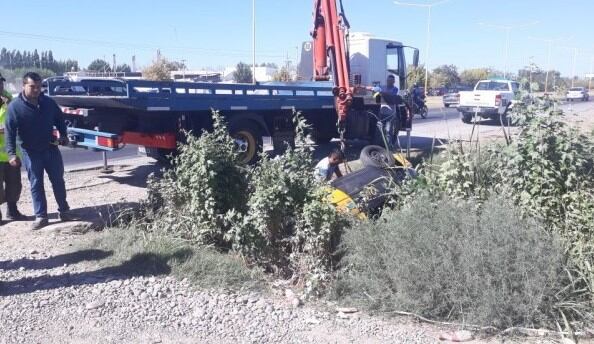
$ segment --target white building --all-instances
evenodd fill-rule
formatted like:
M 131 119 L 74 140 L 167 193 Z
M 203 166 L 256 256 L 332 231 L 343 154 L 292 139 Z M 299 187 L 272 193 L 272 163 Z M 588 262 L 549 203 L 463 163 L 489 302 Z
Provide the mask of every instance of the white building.
M 265 67 L 256 67 L 254 72 L 254 68 L 250 66 L 253 74 L 254 73 L 257 82 L 268 82 L 273 81 L 274 77 L 278 70 L 277 68 Z M 236 67 L 234 66 L 232 67 L 228 67 L 224 69 L 223 76 L 223 82 L 230 82 L 234 81 L 233 76 L 234 71 L 235 73 Z

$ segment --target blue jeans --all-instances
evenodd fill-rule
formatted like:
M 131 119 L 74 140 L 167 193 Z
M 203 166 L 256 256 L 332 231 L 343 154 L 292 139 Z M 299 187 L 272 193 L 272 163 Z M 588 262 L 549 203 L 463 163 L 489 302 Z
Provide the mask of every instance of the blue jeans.
M 47 172 L 48 176 L 53 188 L 54 196 L 58 205 L 58 209 L 61 214 L 69 210 L 69 206 L 66 200 L 66 191 L 64 179 L 64 167 L 61 153 L 57 147 L 50 147 L 49 149 L 40 152 L 23 150 L 23 164 L 27 171 L 30 184 L 35 216 L 38 218 L 47 218 L 47 201 L 45 196 L 44 183 L 44 171 Z

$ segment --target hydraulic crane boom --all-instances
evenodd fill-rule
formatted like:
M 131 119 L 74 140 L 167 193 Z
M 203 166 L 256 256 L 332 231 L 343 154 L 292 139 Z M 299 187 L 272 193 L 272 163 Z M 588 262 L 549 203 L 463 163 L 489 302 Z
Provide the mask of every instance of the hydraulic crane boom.
M 314 72 L 314 80 L 319 81 L 326 81 L 330 79 L 330 69 L 328 65 L 329 60 L 333 76 L 334 87 L 333 92 L 335 98 L 338 121 L 339 128 L 344 128 L 346 117 L 353 100 L 353 89 L 350 84 L 350 73 L 349 56 L 347 42 L 349 25 L 344 14 L 341 0 L 341 10 L 339 14 L 335 0 L 314 0 L 314 10 L 313 14 L 314 28 L 311 34 L 313 38 Z

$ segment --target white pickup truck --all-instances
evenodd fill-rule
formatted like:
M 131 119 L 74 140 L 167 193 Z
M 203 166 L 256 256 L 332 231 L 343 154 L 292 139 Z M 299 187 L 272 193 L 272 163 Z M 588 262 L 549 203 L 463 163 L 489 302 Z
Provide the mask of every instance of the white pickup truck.
M 469 91 L 459 92 L 460 96 L 460 100 L 458 108 L 461 118 L 464 123 L 470 123 L 475 115 L 485 118 L 498 119 L 506 114 L 508 110 L 511 106 L 516 95 L 519 91 L 519 83 L 515 81 L 507 80 L 491 79 L 493 80 L 482 80 L 477 83 L 473 91 Z

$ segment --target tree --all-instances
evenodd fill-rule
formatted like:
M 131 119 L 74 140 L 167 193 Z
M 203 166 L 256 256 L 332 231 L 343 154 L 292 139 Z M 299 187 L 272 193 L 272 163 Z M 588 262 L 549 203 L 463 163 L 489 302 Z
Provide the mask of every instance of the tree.
M 282 67 L 281 69 L 274 74 L 273 79 L 274 81 L 281 82 L 287 82 L 292 81 L 292 77 L 287 67 Z
M 411 88 L 416 84 L 420 85 L 424 85 L 425 79 L 425 69 L 424 65 L 419 65 L 416 69 L 413 65 L 409 65 L 408 67 L 407 84 L 409 88 Z
M 111 72 L 111 68 L 108 62 L 102 59 L 97 59 L 93 61 L 92 61 L 87 68 L 87 70 L 91 71 L 100 72 Z
M 468 86 L 474 87 L 479 80 L 488 79 L 492 72 L 490 68 L 475 68 L 473 69 L 468 69 L 463 71 L 460 75 L 460 79 L 462 83 Z
M 242 62 L 241 62 L 237 64 L 236 69 L 233 73 L 233 78 L 235 82 L 240 83 L 251 83 L 253 80 L 253 74 L 251 68 L 246 64 Z
M 121 64 L 123 65 L 118 65 L 116 68 L 116 72 L 120 72 L 129 73 L 131 72 L 131 68 L 130 66 L 126 64 Z
M 437 88 L 438 87 L 444 87 L 449 88 L 456 85 L 460 84 L 460 78 L 458 74 L 457 67 L 453 65 L 443 65 L 434 69 L 430 79 L 431 87 Z
M 178 70 L 179 63 L 169 61 L 166 59 L 161 57 L 154 61 L 152 65 L 149 66 L 143 70 L 142 74 L 145 79 L 161 81 L 166 80 L 171 80 L 171 71 Z

